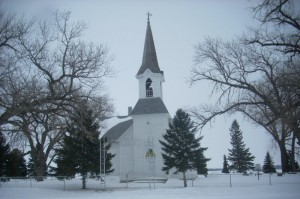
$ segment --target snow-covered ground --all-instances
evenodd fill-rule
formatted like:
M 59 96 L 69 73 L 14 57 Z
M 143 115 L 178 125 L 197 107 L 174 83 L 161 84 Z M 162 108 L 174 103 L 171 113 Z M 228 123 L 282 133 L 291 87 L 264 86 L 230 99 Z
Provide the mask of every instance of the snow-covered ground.
M 227 199 L 236 199 L 247 198 L 251 199 L 260 198 L 280 199 L 284 198 L 289 199 L 300 199 L 300 174 L 286 174 L 281 177 L 273 174 L 270 179 L 268 174 L 261 175 L 259 180 L 256 176 L 231 175 L 231 188 L 230 185 L 230 175 L 212 175 L 206 177 L 200 176 L 194 181 L 192 187 L 192 181 L 188 181 L 188 188 L 183 188 L 183 184 L 182 180 L 174 179 L 170 179 L 164 184 L 152 184 L 150 189 L 149 183 L 128 183 L 128 188 L 126 183 L 119 183 L 117 177 L 106 177 L 107 181 L 105 191 L 103 185 L 100 186 L 100 182 L 92 179 L 88 180 L 87 184 L 88 190 L 81 190 L 81 183 L 80 178 L 65 182 L 54 179 L 47 179 L 43 182 L 38 182 L 27 180 L 12 180 L 9 182 L 1 183 L 0 194 L 0 199 L 41 199 L 48 199 L 52 198 L 59 199 L 81 199 L 79 198 L 90 199 L 98 198 L 105 199 L 138 199 L 143 198 L 148 199 L 152 198 L 159 199 L 179 199 L 183 198 L 190 199 L 217 199 L 222 198 Z

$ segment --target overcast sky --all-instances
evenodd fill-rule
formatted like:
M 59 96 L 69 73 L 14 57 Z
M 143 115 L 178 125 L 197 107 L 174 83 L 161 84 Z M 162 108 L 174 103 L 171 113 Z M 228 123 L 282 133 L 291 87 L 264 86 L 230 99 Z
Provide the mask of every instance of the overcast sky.
M 152 15 L 150 19 L 160 69 L 164 71 L 165 79 L 163 86 L 163 100 L 172 117 L 178 108 L 186 108 L 212 102 L 211 93 L 211 86 L 205 81 L 190 87 L 187 81 L 190 71 L 193 66 L 194 47 L 206 37 L 217 37 L 228 41 L 248 30 L 246 26 L 255 26 L 256 22 L 252 17 L 249 7 L 256 1 L 242 0 L 174 0 L 170 1 L 164 0 L 125 0 L 38 0 L 4 0 L 3 5 L 7 9 L 28 16 L 33 15 L 37 18 L 49 19 L 56 10 L 71 10 L 74 21 L 84 21 L 89 25 L 85 35 L 86 40 L 99 44 L 107 44 L 114 59 L 111 65 L 117 72 L 114 78 L 108 79 L 106 83 L 107 92 L 112 99 L 115 107 L 115 115 L 126 115 L 128 106 L 134 106 L 138 99 L 138 81 L 135 76 L 142 62 L 142 57 L 147 21 L 146 13 L 149 11 Z M 213 159 L 207 163 L 209 168 L 222 168 L 223 155 L 228 153 L 230 142 L 229 129 L 233 119 L 237 119 L 243 132 L 244 140 L 251 153 L 256 157 L 255 163 L 263 164 L 265 153 L 269 150 L 276 164 L 280 164 L 279 150 L 275 148 L 271 138 L 263 129 L 252 124 L 248 121 L 244 121 L 240 115 L 226 116 L 218 117 L 200 133 L 204 136 L 201 145 L 209 148 L 205 153 L 206 157 Z

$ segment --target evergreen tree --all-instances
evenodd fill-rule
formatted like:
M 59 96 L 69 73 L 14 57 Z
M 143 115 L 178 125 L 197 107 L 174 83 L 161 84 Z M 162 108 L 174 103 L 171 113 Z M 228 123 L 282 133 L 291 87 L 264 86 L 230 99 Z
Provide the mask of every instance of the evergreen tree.
M 229 173 L 229 168 L 227 167 L 229 167 L 226 155 L 224 155 L 223 162 L 223 166 L 222 173 Z
M 164 140 L 160 140 L 160 144 L 162 145 L 162 155 L 164 163 L 163 172 L 164 170 L 167 174 L 172 168 L 176 169 L 174 173 L 183 172 L 184 187 L 187 187 L 186 178 L 186 172 L 189 170 L 196 169 L 201 172 L 207 172 L 206 168 L 206 163 L 209 159 L 205 159 L 203 152 L 208 148 L 200 148 L 200 141 L 203 137 L 195 138 L 195 134 L 197 130 L 194 125 L 189 116 L 189 115 L 182 110 L 178 109 L 172 121 L 169 122 L 169 128 L 163 136 Z
M 110 147 L 111 149 L 111 144 L 108 144 L 107 141 L 106 137 L 103 137 L 101 140 L 101 164 L 105 163 L 105 169 L 105 173 L 112 173 L 115 170 L 113 169 L 112 168 L 112 158 L 116 155 L 114 154 L 109 153 Z M 99 174 L 103 174 L 104 172 L 103 170 L 101 170 L 101 173 Z M 104 169 L 103 167 L 100 169 L 103 169 Z
M 202 145 L 200 144 L 202 139 L 203 139 L 203 136 L 202 136 L 200 137 L 199 138 L 199 142 L 200 146 L 199 146 L 199 150 L 195 156 L 195 168 L 197 169 L 197 173 L 200 174 L 206 174 L 208 173 L 207 164 L 207 163 L 210 159 L 205 157 L 204 155 L 204 151 L 207 150 L 207 147 L 200 147 Z
M 299 170 L 299 166 L 296 160 L 294 159 L 296 158 L 292 158 L 293 155 L 291 150 L 287 150 L 287 154 L 286 156 L 287 158 L 286 163 L 287 161 L 286 172 L 297 172 L 295 171 Z M 291 161 L 294 160 L 294 162 Z
M 8 158 L 7 167 L 7 176 L 16 177 L 23 177 L 27 176 L 27 173 L 26 162 L 24 158 L 24 154 L 19 150 L 17 149 L 13 149 L 9 154 Z
M 300 169 L 299 164 L 296 160 L 295 165 L 296 172 L 300 172 Z
M 274 163 L 271 156 L 267 150 L 267 152 L 264 160 L 263 171 L 265 173 L 276 173 L 276 169 L 275 168 Z
M 79 173 L 82 177 L 82 189 L 86 189 L 86 179 L 88 173 L 95 175 L 99 174 L 100 170 L 100 154 L 99 125 L 96 121 L 96 118 L 92 110 L 87 110 L 78 112 L 80 121 L 75 120 L 69 127 L 67 132 L 63 140 L 63 145 L 60 149 L 56 149 L 57 157 L 55 160 L 57 166 L 54 170 L 57 176 L 75 176 L 76 173 Z M 112 172 L 111 168 L 111 164 L 108 160 L 106 169 L 107 173 Z M 107 153 L 110 158 L 110 159 L 114 156 L 108 153 Z
M 243 141 L 242 131 L 241 131 L 238 123 L 235 119 L 231 125 L 230 132 L 232 149 L 228 149 L 229 153 L 228 160 L 231 161 L 230 169 L 234 169 L 238 172 L 242 173 L 250 169 L 254 169 L 254 165 L 253 161 L 255 157 L 249 152 L 249 148 L 246 148 L 246 146 Z
M 2 132 L 0 130 L 0 176 L 5 176 L 6 174 L 6 172 L 8 157 L 10 149 L 10 147 L 8 143 L 6 143 L 6 140 Z

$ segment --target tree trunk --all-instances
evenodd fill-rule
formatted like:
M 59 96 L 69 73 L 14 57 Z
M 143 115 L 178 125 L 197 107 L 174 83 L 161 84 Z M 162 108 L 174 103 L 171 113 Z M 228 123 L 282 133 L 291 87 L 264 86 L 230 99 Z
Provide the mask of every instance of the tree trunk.
M 288 172 L 288 166 L 287 162 L 288 164 L 287 160 L 288 162 L 287 155 L 287 151 L 285 145 L 285 143 L 284 142 L 280 142 L 279 144 L 278 142 L 281 155 L 281 160 L 282 172 L 285 173 L 283 172 Z
M 184 171 L 183 174 L 184 187 L 187 187 L 187 183 L 186 174 Z
M 83 175 L 82 178 L 82 189 L 86 189 L 86 175 Z
M 43 181 L 44 179 L 46 168 L 46 164 L 45 155 L 40 144 L 37 144 L 36 149 L 31 151 L 32 160 L 34 165 L 34 167 L 36 174 L 36 180 L 39 181 Z
M 40 165 L 41 166 L 39 166 L 35 168 L 36 176 L 36 181 L 39 181 L 37 182 L 42 181 L 44 180 L 44 171 L 45 171 L 44 167 Z
M 34 163 L 34 167 L 36 175 L 36 180 L 39 181 L 43 181 L 44 179 L 45 174 L 45 170 L 46 170 L 44 162 L 39 159 L 40 160 L 34 160 L 36 161 L 32 163 Z

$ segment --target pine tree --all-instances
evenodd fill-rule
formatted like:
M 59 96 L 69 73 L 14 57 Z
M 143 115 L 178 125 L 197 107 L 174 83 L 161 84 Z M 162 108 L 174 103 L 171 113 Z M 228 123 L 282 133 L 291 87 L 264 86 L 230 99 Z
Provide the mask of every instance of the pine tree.
M 226 155 L 224 155 L 223 162 L 223 166 L 222 173 L 229 173 L 229 168 L 227 167 L 229 167 Z
M 77 172 L 82 176 L 82 189 L 86 189 L 86 178 L 88 173 L 94 175 L 98 175 L 100 171 L 100 154 L 99 125 L 96 121 L 96 117 L 94 115 L 92 110 L 87 110 L 78 113 L 81 121 L 74 121 L 68 129 L 68 133 L 64 136 L 63 143 L 63 147 L 56 150 L 57 156 L 58 157 L 54 160 L 58 167 L 54 170 L 57 176 L 67 176 L 74 177 Z M 107 161 L 107 168 L 106 166 L 107 173 L 112 172 L 111 165 L 110 161 Z M 114 156 L 108 153 L 107 153 L 110 158 Z M 110 148 L 107 146 L 107 150 Z
M 111 149 L 111 144 L 107 143 L 107 140 L 104 136 L 101 140 L 101 164 L 105 163 L 105 171 L 106 174 L 111 173 L 115 170 L 113 169 L 112 168 L 112 158 L 116 155 L 114 154 L 109 153 L 110 147 Z M 102 174 L 104 173 L 102 169 L 100 174 Z M 104 169 L 104 168 L 100 168 L 103 169 Z
M 254 164 L 253 161 L 255 157 L 249 152 L 249 148 L 246 148 L 246 146 L 243 141 L 242 131 L 241 131 L 238 123 L 235 119 L 231 125 L 230 132 L 232 149 L 227 149 L 229 150 L 229 154 L 228 159 L 231 163 L 231 164 L 230 168 L 235 170 L 238 172 L 242 173 L 254 168 Z
M 9 154 L 8 158 L 7 169 L 7 176 L 16 177 L 22 177 L 27 176 L 27 173 L 26 162 L 24 158 L 24 154 L 19 150 L 17 149 L 13 149 Z
M 287 150 L 287 154 L 286 156 L 287 158 L 286 163 L 287 161 L 286 171 L 289 172 L 296 172 L 298 169 L 298 164 L 294 157 L 292 158 L 293 155 L 291 150 Z M 294 160 L 294 163 L 291 161 Z
M 7 166 L 8 157 L 10 149 L 10 147 L 8 143 L 6 143 L 6 140 L 2 132 L 0 130 L 0 176 L 6 176 L 7 172 L 6 170 Z
M 205 172 L 206 163 L 209 159 L 205 159 L 203 152 L 208 148 L 200 148 L 200 141 L 203 137 L 195 138 L 195 134 L 197 130 L 194 126 L 194 124 L 187 113 L 180 109 L 178 109 L 172 121 L 169 122 L 169 128 L 163 136 L 164 140 L 160 140 L 160 144 L 162 145 L 162 155 L 164 163 L 163 171 L 167 173 L 173 168 L 175 169 L 175 173 L 181 172 L 183 173 L 184 187 L 187 187 L 186 178 L 186 172 L 189 170 L 196 169 L 199 171 Z
M 275 168 L 274 163 L 271 156 L 267 150 L 267 152 L 264 160 L 263 171 L 265 173 L 276 173 L 276 169 Z
M 199 153 L 198 151 L 195 157 L 195 168 L 197 169 L 197 173 L 200 174 L 206 174 L 208 173 L 207 164 L 207 163 L 210 159 L 205 157 L 204 155 L 204 151 L 207 150 L 207 147 L 200 147 L 199 145 Z M 202 145 L 200 144 L 202 139 L 203 139 L 203 136 L 202 136 L 200 137 L 199 138 L 199 144 Z

